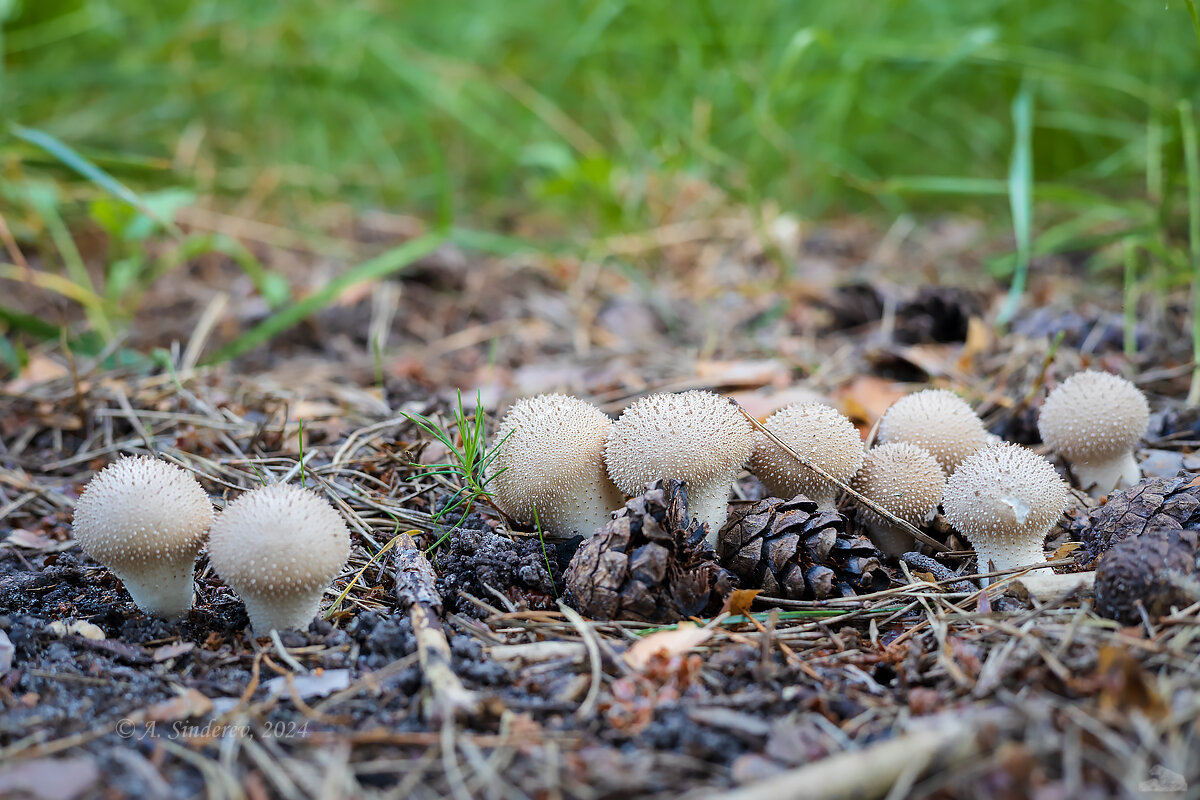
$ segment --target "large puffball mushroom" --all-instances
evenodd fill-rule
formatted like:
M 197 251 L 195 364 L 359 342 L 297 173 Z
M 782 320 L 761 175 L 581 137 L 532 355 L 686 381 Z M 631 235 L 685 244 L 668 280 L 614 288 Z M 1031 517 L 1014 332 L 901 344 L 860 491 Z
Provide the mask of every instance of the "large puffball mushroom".
M 1068 462 L 1081 488 L 1090 492 L 1093 497 L 1102 497 L 1114 490 L 1135 485 L 1140 479 L 1141 473 L 1133 452 L 1135 445 L 1145 433 L 1149 422 L 1149 409 L 1145 396 L 1129 381 L 1119 376 L 1096 370 L 1089 370 L 1072 375 L 1049 394 L 1040 411 L 1038 422 L 1039 432 L 1044 442 Z
M 1011 443 L 988 446 L 967 458 L 948 479 L 942 503 L 946 519 L 969 540 L 976 552 L 979 573 L 1045 563 L 1043 544 L 1050 529 L 1062 514 L 1069 501 L 1068 488 L 1048 461 L 1027 448 Z
M 946 478 L 937 460 L 924 449 L 905 442 L 891 442 L 874 447 L 866 453 L 862 466 L 850 484 L 853 488 L 897 517 L 915 526 L 921 525 L 933 518 L 942 499 Z M 870 538 L 884 554 L 897 557 L 915 548 L 915 539 L 905 529 L 866 507 L 859 507 L 857 514 L 861 523 L 867 527 Z
M 349 555 L 350 536 L 342 517 L 326 500 L 310 490 L 286 484 L 274 484 L 251 490 L 229 503 L 213 525 L 209 543 L 210 560 L 217 573 L 244 601 L 255 635 L 267 635 L 271 629 L 306 629 L 318 612 L 323 593 L 343 567 Z
M 687 483 L 690 514 L 708 525 L 707 543 L 715 547 L 717 536 L 727 517 L 730 491 L 739 471 L 752 454 L 755 444 L 754 432 L 746 418 L 727 400 L 709 391 L 693 390 L 677 394 L 663 393 L 644 397 L 626 408 L 614 425 L 606 449 L 606 463 L 609 474 L 618 488 L 629 495 L 639 494 L 646 484 L 657 479 L 678 479 Z
M 857 430 L 851 421 L 830 406 L 820 403 L 801 403 L 788 406 L 771 415 L 763 426 L 806 460 L 843 482 L 848 482 L 863 464 L 863 445 Z M 826 510 L 833 510 L 839 487 L 803 465 L 760 431 L 749 468 L 760 480 L 772 495 L 788 500 L 802 493 Z
M 613 511 L 624 506 L 624 497 L 609 477 L 604 460 L 604 452 L 613 423 L 601 410 L 582 400 L 559 393 L 520 399 L 510 407 L 497 432 L 498 454 L 488 471 L 492 476 L 488 485 L 499 508 L 518 522 L 530 525 L 537 521 L 545 530 L 560 534 L 589 536 L 608 522 Z
M 908 442 L 924 449 L 935 457 L 948 476 L 969 456 L 992 442 L 980 419 L 965 401 L 949 390 L 928 389 L 905 396 L 897 401 L 886 411 L 879 424 L 878 439 L 879 443 Z
M 192 605 L 194 563 L 213 520 L 213 508 L 206 493 L 195 478 L 181 468 L 150 456 L 125 457 L 107 466 L 92 478 L 76 503 L 73 522 L 74 535 L 87 555 L 110 569 L 121 579 L 137 606 L 148 614 L 168 618 L 185 613 Z

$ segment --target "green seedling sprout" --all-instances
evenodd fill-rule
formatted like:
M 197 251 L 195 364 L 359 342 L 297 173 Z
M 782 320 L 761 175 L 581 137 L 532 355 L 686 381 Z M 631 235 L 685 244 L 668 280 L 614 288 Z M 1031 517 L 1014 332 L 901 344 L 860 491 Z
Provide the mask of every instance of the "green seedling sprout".
M 451 430 L 444 429 L 424 415 L 400 412 L 411 422 L 427 433 L 446 448 L 454 460 L 431 465 L 429 469 L 409 479 L 413 480 L 434 476 L 449 476 L 457 479 L 459 485 L 446 504 L 432 515 L 435 523 L 461 508 L 462 512 L 455 525 L 461 525 L 479 500 L 491 502 L 492 495 L 487 486 L 502 471 L 489 474 L 489 470 L 507 436 L 489 449 L 487 445 L 486 421 L 478 392 L 473 415 L 467 416 L 463 404 L 460 390 Z M 427 555 L 441 545 L 449 535 L 447 531 L 426 550 Z

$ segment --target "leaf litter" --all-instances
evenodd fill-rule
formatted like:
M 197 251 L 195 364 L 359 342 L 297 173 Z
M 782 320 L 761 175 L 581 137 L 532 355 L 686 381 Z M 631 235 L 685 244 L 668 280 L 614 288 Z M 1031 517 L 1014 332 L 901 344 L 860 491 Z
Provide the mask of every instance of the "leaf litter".
M 1200 785 L 1200 766 L 1191 758 L 1200 706 L 1200 601 L 1122 626 L 1095 613 L 1087 596 L 1041 604 L 1000 578 L 982 589 L 966 544 L 938 518 L 923 530 L 949 550 L 859 569 L 871 578 L 847 594 L 778 596 L 743 584 L 713 616 L 680 622 L 587 619 L 562 603 L 568 562 L 579 544 L 512 528 L 484 502 L 465 516 L 445 513 L 458 486 L 424 466 L 447 457 L 410 416 L 418 413 L 449 427 L 456 389 L 494 414 L 518 395 L 554 390 L 579 393 L 614 413 L 646 392 L 706 388 L 735 394 L 760 419 L 799 396 L 829 398 L 858 423 L 865 437 L 892 400 L 932 385 L 962 392 L 997 435 L 1037 447 L 1036 410 L 1047 388 L 1087 365 L 1126 372 L 1149 394 L 1155 415 L 1147 452 L 1144 484 L 1099 504 L 1080 494 L 1048 542 L 1060 569 L 1072 569 L 1143 528 L 1196 529 L 1200 492 L 1193 473 L 1177 477 L 1200 443 L 1193 414 L 1182 406 L 1191 366 L 1174 303 L 1137 327 L 1138 353 L 1124 356 L 1119 320 L 1089 300 L 1085 278 L 1070 262 L 1048 263 L 1031 277 L 1030 296 L 1044 300 L 999 336 L 986 325 L 1004 293 L 972 287 L 970 257 L 937 251 L 938 235 L 919 228 L 886 248 L 859 224 L 814 230 L 796 254 L 817 279 L 802 287 L 773 280 L 750 230 L 736 228 L 668 246 L 649 238 L 622 246 L 662 250 L 663 270 L 649 290 L 608 266 L 517 257 L 479 265 L 445 247 L 377 297 L 351 296 L 233 366 L 160 372 L 54 360 L 9 384 L 1 398 L 0 689 L 0 787 L 38 797 L 131 796 L 605 797 L 665 794 L 696 797 L 1081 797 Z M 154 452 L 194 473 L 218 505 L 265 481 L 300 481 L 328 497 L 353 529 L 353 557 L 327 594 L 328 619 L 266 639 L 250 639 L 244 608 L 200 556 L 195 609 L 174 623 L 145 618 L 113 576 L 70 544 L 71 507 L 91 473 L 128 452 Z M 184 340 L 194 303 L 181 317 L 148 313 L 136 321 L 131 344 Z M 368 319 L 384 319 L 389 357 L 377 365 L 366 332 Z M 762 486 L 747 475 L 736 485 L 736 504 L 764 501 Z M 934 286 L 899 285 L 895 269 L 938 277 Z M 232 306 L 237 325 L 253 320 L 252 296 L 238 296 Z M 835 538 L 861 533 L 849 515 L 827 523 Z M 202 299 L 215 288 L 197 273 L 190 295 Z

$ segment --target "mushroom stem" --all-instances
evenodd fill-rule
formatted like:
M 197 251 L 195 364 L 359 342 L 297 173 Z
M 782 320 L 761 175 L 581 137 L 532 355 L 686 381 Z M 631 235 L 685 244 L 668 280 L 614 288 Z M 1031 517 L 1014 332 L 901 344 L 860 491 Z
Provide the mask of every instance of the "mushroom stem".
M 879 550 L 887 556 L 897 558 L 908 552 L 916 550 L 916 541 L 912 535 L 902 528 L 881 520 L 878 524 L 869 527 L 869 537 Z
M 703 484 L 696 486 L 688 484 L 688 515 L 707 525 L 706 543 L 715 550 L 717 545 L 719 532 L 728 517 L 728 505 L 730 481 L 720 481 L 715 484 Z
M 191 607 L 194 594 L 193 581 L 194 556 L 188 554 L 181 558 L 167 559 L 148 562 L 139 566 L 138 570 L 111 569 L 122 581 L 136 605 L 148 614 L 165 619 L 185 614 Z
M 1045 554 L 1040 540 L 1035 544 L 1025 542 L 1009 540 L 999 543 L 1000 547 L 993 547 L 981 537 L 971 542 L 977 554 L 977 573 L 985 573 L 1041 564 L 1046 562 Z M 990 580 L 985 578 L 981 581 L 986 585 Z
M 1087 491 L 1094 497 L 1104 497 L 1118 487 L 1127 487 L 1138 483 L 1141 479 L 1140 466 L 1132 452 L 1126 452 L 1109 461 L 1073 462 L 1071 466 L 1081 488 Z
M 260 597 L 243 597 L 253 633 L 257 637 L 269 635 L 271 629 L 286 630 L 290 629 L 305 630 L 320 611 L 320 602 L 324 592 L 323 587 L 318 589 L 274 596 L 268 601 Z

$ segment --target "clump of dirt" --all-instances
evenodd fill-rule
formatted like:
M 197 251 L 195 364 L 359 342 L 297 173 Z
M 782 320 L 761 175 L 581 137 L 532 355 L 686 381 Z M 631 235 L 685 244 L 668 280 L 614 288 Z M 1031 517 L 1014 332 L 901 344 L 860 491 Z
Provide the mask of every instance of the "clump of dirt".
M 436 557 L 435 564 L 439 571 L 438 589 L 448 610 L 476 617 L 486 616 L 486 609 L 462 596 L 466 593 L 492 606 L 496 603 L 498 593 L 512 602 L 522 603 L 531 608 L 553 608 L 555 600 L 564 586 L 556 548 L 536 538 L 504 537 L 488 529 L 455 528 L 451 533 L 446 546 Z

